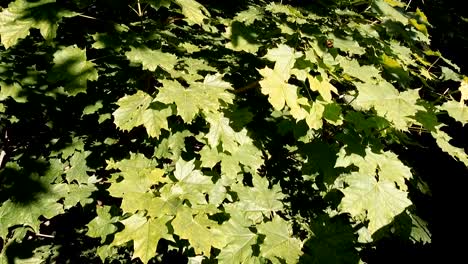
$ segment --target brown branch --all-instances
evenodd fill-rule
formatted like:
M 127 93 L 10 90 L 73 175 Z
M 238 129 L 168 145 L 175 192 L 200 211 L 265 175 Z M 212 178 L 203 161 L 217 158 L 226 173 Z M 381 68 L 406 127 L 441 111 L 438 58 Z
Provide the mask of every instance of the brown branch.
M 252 82 L 245 86 L 238 89 L 234 90 L 234 94 L 235 92 L 236 94 L 245 92 L 251 89 L 257 88 L 259 85 L 259 81 L 255 81 L 253 82 Z

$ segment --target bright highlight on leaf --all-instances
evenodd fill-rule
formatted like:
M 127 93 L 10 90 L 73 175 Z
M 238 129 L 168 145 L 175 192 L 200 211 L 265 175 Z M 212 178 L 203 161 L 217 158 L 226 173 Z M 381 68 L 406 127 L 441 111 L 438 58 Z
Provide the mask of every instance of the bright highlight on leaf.
M 163 52 L 159 50 L 152 50 L 147 47 L 143 46 L 138 48 L 132 47 L 130 51 L 126 52 L 125 54 L 130 61 L 135 63 L 139 63 L 143 65 L 143 69 L 146 69 L 151 71 L 155 71 L 158 66 L 167 71 L 171 72 L 177 63 L 177 57 L 172 54 Z

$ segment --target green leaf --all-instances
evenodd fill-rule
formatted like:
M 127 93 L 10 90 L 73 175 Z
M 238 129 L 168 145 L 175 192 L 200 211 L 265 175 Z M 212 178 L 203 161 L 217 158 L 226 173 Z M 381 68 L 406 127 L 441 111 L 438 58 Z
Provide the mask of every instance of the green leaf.
M 57 82 L 64 83 L 64 87 L 69 95 L 75 95 L 79 93 L 85 93 L 87 88 L 87 81 L 96 81 L 98 78 L 98 73 L 93 62 L 87 61 L 86 54 L 86 50 L 83 50 L 75 46 L 69 46 L 64 48 L 63 48 L 54 53 L 54 65 L 50 74 L 48 80 L 52 82 Z
M 462 102 L 459 102 L 452 100 L 446 102 L 438 108 L 441 110 L 447 111 L 447 112 L 451 117 L 460 122 L 464 125 L 468 122 L 468 107 L 464 104 L 463 100 Z
M 303 54 L 296 51 L 290 47 L 286 45 L 278 45 L 278 48 L 269 49 L 265 57 L 269 60 L 275 62 L 274 71 L 285 81 L 289 79 L 290 75 L 290 71 L 293 67 L 297 58 L 298 58 Z
M 24 204 L 10 200 L 4 201 L 0 207 L 0 237 L 6 238 L 8 233 L 8 228 L 19 224 L 23 226 L 30 226 L 35 232 L 39 232 L 39 227 L 41 223 L 40 217 L 42 216 L 47 219 L 49 219 L 57 215 L 64 213 L 63 205 L 57 202 L 67 195 L 67 191 L 66 184 L 56 184 L 46 191 L 38 194 L 34 199 L 34 200 Z
M 230 121 L 220 113 L 216 114 L 213 114 L 207 117 L 206 120 L 210 125 L 210 129 L 206 136 L 208 143 L 212 148 L 216 148 L 221 142 L 224 150 L 230 151 L 234 150 L 238 147 L 236 140 L 236 133 L 230 125 L 229 126 Z
M 191 25 L 196 24 L 201 25 L 203 24 L 205 19 L 207 19 L 210 15 L 208 11 L 204 6 L 193 0 L 173 0 L 176 4 L 180 6 L 182 10 L 182 14 L 186 17 L 186 21 Z
M 329 82 L 329 80 L 319 77 L 319 78 L 308 75 L 309 84 L 312 91 L 318 91 L 319 93 L 325 101 L 326 102 L 331 102 L 332 98 L 332 96 L 331 92 L 338 94 L 338 90 Z
M 174 229 L 174 233 L 181 237 L 188 240 L 194 249 L 196 254 L 203 254 L 207 256 L 210 256 L 211 247 L 222 248 L 224 244 L 223 234 L 214 231 L 219 225 L 215 222 L 208 219 L 206 215 L 200 214 L 193 216 L 191 210 L 183 206 L 178 212 L 177 215 L 171 223 Z
M 396 9 L 387 3 L 383 0 L 377 0 L 373 2 L 373 10 L 378 13 L 387 18 L 401 23 L 404 25 L 408 25 L 408 18 Z
M 98 100 L 94 105 L 90 105 L 86 106 L 83 110 L 83 115 L 90 115 L 95 113 L 100 109 L 103 107 L 102 100 Z
M 70 160 L 70 167 L 66 172 L 66 177 L 68 182 L 70 183 L 76 180 L 79 183 L 84 183 L 88 182 L 89 177 L 86 171 L 90 171 L 91 169 L 87 167 L 86 162 L 86 158 L 92 153 L 89 151 L 80 152 L 76 151 L 73 155 Z
M 365 54 L 365 48 L 361 47 L 358 42 L 354 40 L 351 36 L 341 35 L 336 35 L 332 33 L 328 35 L 328 39 L 331 39 L 333 42 L 333 47 L 337 48 L 352 55 L 361 55 Z
M 172 217 L 168 216 L 159 217 L 155 219 L 151 218 L 147 219 L 147 218 L 137 214 L 135 214 L 120 222 L 125 226 L 123 231 L 116 233 L 111 245 L 116 246 L 123 244 L 129 241 L 133 241 L 134 253 L 133 251 L 132 259 L 139 258 L 144 263 L 148 263 L 150 259 L 156 256 L 156 249 L 160 239 L 165 239 L 172 240 L 172 236 L 168 234 L 169 230 L 167 228 L 166 223 L 170 221 Z
M 245 25 L 249 25 L 253 24 L 256 20 L 260 20 L 263 18 L 263 14 L 262 10 L 258 7 L 254 6 L 249 6 L 248 9 L 237 13 L 235 17 L 234 16 L 234 20 L 244 23 Z
M 343 69 L 343 72 L 362 81 L 366 83 L 373 83 L 378 80 L 381 80 L 382 78 L 379 71 L 376 67 L 371 65 L 367 65 L 361 66 L 358 61 L 359 60 L 351 59 L 351 60 L 345 57 L 340 57 L 338 60 L 340 65 Z
M 220 232 L 225 235 L 226 241 L 226 245 L 221 250 L 217 258 L 221 263 L 231 264 L 250 263 L 254 262 L 257 257 L 254 256 L 253 247 L 257 242 L 258 235 L 252 232 L 248 228 L 248 224 L 241 222 L 234 218 L 231 218 L 230 220 L 222 224 L 222 225 L 219 229 Z
M 302 253 L 301 249 L 302 247 L 302 242 L 298 239 L 292 237 L 292 229 L 288 223 L 288 222 L 278 216 L 274 216 L 271 222 L 262 223 L 258 225 L 258 232 L 265 235 L 265 238 L 263 242 L 260 246 L 260 255 L 268 259 L 274 263 L 297 263 Z
M 389 82 L 379 82 L 377 85 L 369 83 L 356 83 L 355 84 L 358 90 L 359 94 L 352 104 L 355 107 L 366 109 L 374 108 L 379 116 L 381 116 L 392 122 L 396 129 L 407 131 L 409 126 L 415 122 L 411 117 L 415 115 L 418 111 L 424 109 L 416 104 L 419 98 L 418 90 L 408 90 L 400 93 Z
M 158 66 L 164 70 L 170 73 L 172 71 L 178 60 L 176 56 L 172 54 L 163 52 L 159 50 L 152 50 L 145 46 L 137 48 L 131 46 L 131 50 L 125 53 L 126 57 L 132 62 L 135 63 L 142 64 L 144 69 L 152 71 L 155 71 Z
M 150 137 L 158 138 L 160 136 L 161 132 L 162 129 L 169 130 L 168 124 L 167 122 L 167 118 L 172 115 L 172 110 L 169 108 L 165 108 L 161 110 L 157 110 L 149 108 L 143 112 L 143 125 L 146 129 L 147 133 Z
M 111 209 L 111 206 L 104 206 L 98 207 L 96 209 L 97 216 L 87 224 L 88 230 L 86 234 L 91 237 L 97 238 L 101 238 L 101 243 L 105 242 L 107 236 L 117 231 L 117 227 L 113 224 L 117 222 L 117 217 L 113 217 L 110 213 Z
M 280 201 L 285 197 L 279 185 L 274 185 L 270 190 L 268 187 L 269 183 L 267 179 L 254 175 L 253 178 L 253 183 L 254 187 L 245 187 L 244 185 L 238 184 L 231 187 L 237 194 L 239 198 L 239 201 L 233 204 L 237 210 L 243 213 L 246 217 L 254 222 L 254 223 L 262 220 L 263 216 L 270 217 L 275 212 L 283 210 L 283 203 Z
M 17 83 L 9 84 L 2 82 L 0 82 L 0 101 L 4 101 L 9 97 L 19 103 L 23 103 L 27 101 L 27 98 L 21 95 L 23 91 L 22 87 Z
M 199 82 L 193 82 L 189 89 L 184 88 L 179 82 L 175 81 L 163 80 L 162 82 L 164 86 L 158 90 L 159 92 L 155 100 L 166 104 L 175 103 L 177 108 L 177 113 L 187 123 L 191 123 L 200 110 L 207 114 L 214 113 L 218 111 L 222 103 L 232 103 L 234 97 L 232 93 L 227 92 L 232 89 L 230 84 L 222 80 L 222 74 L 206 75 L 203 83 Z
M 445 152 L 449 154 L 453 157 L 462 162 L 467 166 L 468 166 L 468 156 L 464 150 L 463 148 L 459 148 L 454 146 L 449 143 L 452 138 L 446 133 L 441 130 L 441 128 L 445 125 L 440 125 L 435 128 L 437 130 L 431 132 L 432 135 L 436 140 L 437 145 Z
M 69 17 L 74 16 L 77 14 L 69 11 L 62 10 L 55 4 L 56 0 L 43 0 L 37 1 L 17 0 L 10 3 L 0 14 L 0 32 L 1 42 L 6 49 L 17 44 L 18 40 L 28 36 L 31 28 L 39 29 L 42 36 L 47 40 L 51 40 L 55 38 L 58 24 L 63 17 Z
M 280 73 L 267 67 L 259 70 L 259 73 L 265 78 L 259 82 L 261 87 L 261 92 L 266 95 L 268 95 L 268 99 L 271 104 L 275 110 L 282 110 L 286 104 L 288 106 L 292 109 L 299 108 L 298 101 L 297 90 L 297 86 L 287 83 L 287 78 L 289 78 L 289 73 Z M 286 75 L 288 75 L 285 80 Z
M 152 101 L 152 97 L 142 91 L 138 91 L 136 94 L 128 96 L 128 95 L 123 97 L 118 100 L 117 104 L 119 107 L 113 114 L 114 118 L 114 122 L 118 128 L 129 131 L 135 127 L 139 126 L 144 124 L 145 120 L 145 116 L 144 114 Z
M 144 193 L 148 191 L 151 186 L 161 181 L 164 170 L 156 168 L 154 161 L 147 159 L 144 155 L 131 153 L 130 159 L 123 160 L 115 163 L 113 160 L 108 161 L 107 170 L 114 169 L 121 170 L 117 173 L 114 173 L 111 179 L 112 183 L 108 190 L 111 195 L 115 197 L 121 197 L 125 199 L 126 194 L 131 193 Z
M 63 201 L 64 209 L 69 209 L 75 206 L 79 203 L 83 207 L 88 204 L 90 204 L 95 200 L 92 198 L 90 198 L 93 192 L 97 190 L 95 185 L 97 181 L 96 176 L 88 177 L 88 181 L 86 183 L 74 184 L 70 184 L 66 187 L 68 187 L 68 193 Z
M 340 211 L 348 213 L 354 218 L 360 220 L 366 219 L 369 221 L 368 228 L 371 234 L 375 233 L 380 228 L 391 223 L 396 216 L 403 212 L 406 208 L 412 204 L 407 196 L 407 192 L 397 189 L 394 182 L 386 179 L 380 179 L 377 181 L 374 174 L 368 174 L 360 172 L 352 172 L 351 174 L 343 176 L 345 181 L 348 186 L 340 190 L 345 194 L 339 206 Z
M 344 147 L 338 155 L 338 158 L 334 167 L 347 167 L 351 165 L 354 165 L 358 167 L 361 174 L 370 175 L 374 175 L 377 171 L 379 179 L 396 183 L 401 190 L 406 191 L 407 187 L 405 181 L 411 179 L 412 175 L 409 167 L 405 166 L 394 153 L 387 151 L 380 154 L 375 153 L 370 149 L 368 148 L 364 151 L 366 152 L 364 157 L 353 153 L 347 156 Z

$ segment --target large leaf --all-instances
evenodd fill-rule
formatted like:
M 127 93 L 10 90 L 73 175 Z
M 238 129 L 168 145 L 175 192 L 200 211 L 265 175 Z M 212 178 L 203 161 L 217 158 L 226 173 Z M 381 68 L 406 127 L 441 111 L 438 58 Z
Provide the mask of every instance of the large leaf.
M 341 201 L 339 208 L 342 212 L 346 212 L 356 219 L 366 219 L 369 221 L 368 228 L 372 234 L 382 227 L 392 222 L 395 216 L 403 212 L 406 208 L 412 204 L 408 198 L 407 193 L 396 188 L 394 182 L 384 179 L 376 180 L 375 175 L 371 175 L 358 172 L 354 172 L 343 177 L 348 186 L 341 190 L 344 195 Z
M 174 229 L 174 233 L 184 239 L 188 240 L 194 249 L 196 254 L 202 254 L 210 256 L 211 247 L 220 248 L 224 246 L 224 242 L 223 235 L 215 231 L 218 225 L 215 221 L 209 220 L 206 215 L 200 214 L 193 216 L 191 210 L 185 207 L 179 210 L 176 217 L 172 222 L 172 225 Z
M 395 128 L 406 131 L 410 125 L 414 123 L 414 121 L 411 117 L 415 115 L 418 111 L 424 109 L 416 104 L 419 98 L 418 90 L 408 90 L 400 93 L 389 82 L 380 82 L 376 85 L 371 83 L 356 83 L 359 94 L 353 102 L 353 106 L 366 109 L 374 108 L 376 110 L 377 114 L 392 122 Z
M 138 258 L 144 263 L 148 263 L 156 254 L 156 250 L 159 240 L 164 238 L 165 239 L 172 240 L 172 236 L 168 234 L 168 230 L 166 224 L 172 217 L 166 216 L 154 219 L 152 218 L 148 219 L 140 215 L 136 214 L 120 222 L 126 227 L 115 235 L 112 245 L 118 246 L 129 241 L 133 241 L 133 245 L 134 251 L 132 257 L 133 259 Z
M 185 16 L 188 23 L 192 25 L 197 24 L 202 25 L 204 20 L 208 18 L 209 14 L 208 10 L 199 3 L 194 0 L 172 0 L 181 7 L 182 11 L 182 12 Z
M 86 50 L 83 50 L 75 46 L 68 46 L 54 53 L 54 65 L 48 79 L 53 82 L 63 82 L 65 90 L 71 95 L 75 95 L 79 93 L 86 92 L 87 86 L 87 81 L 96 81 L 98 78 L 98 73 L 93 62 L 87 61 L 86 54 Z
M 265 239 L 260 246 L 260 254 L 274 263 L 294 263 L 298 262 L 299 256 L 302 255 L 302 244 L 299 239 L 292 237 L 292 229 L 289 225 L 288 222 L 276 215 L 271 222 L 268 222 L 258 225 L 258 232 L 265 235 Z
M 10 3 L 0 14 L 0 34 L 1 42 L 5 48 L 8 48 L 15 45 L 18 41 L 20 39 L 27 37 L 30 33 L 30 29 L 33 28 L 39 29 L 41 34 L 45 39 L 50 40 L 54 39 L 56 35 L 56 31 L 59 23 L 63 17 L 70 17 L 76 15 L 76 13 L 60 9 L 55 0 L 43 0 L 37 1 L 17 0 Z

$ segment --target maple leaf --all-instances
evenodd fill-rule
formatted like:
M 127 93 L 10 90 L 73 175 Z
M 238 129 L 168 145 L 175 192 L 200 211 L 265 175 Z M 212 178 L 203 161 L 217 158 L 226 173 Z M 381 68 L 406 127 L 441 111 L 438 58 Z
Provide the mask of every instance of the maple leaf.
M 177 215 L 171 223 L 174 229 L 174 233 L 184 239 L 188 240 L 194 249 L 196 254 L 203 254 L 207 256 L 210 256 L 211 247 L 221 248 L 225 245 L 223 235 L 214 231 L 219 226 L 216 222 L 209 220 L 207 216 L 203 214 L 198 214 L 193 218 L 192 211 L 188 208 L 184 207 L 179 209 Z
M 178 81 L 162 80 L 163 87 L 159 89 L 159 92 L 156 98 L 157 101 L 167 104 L 171 103 L 175 103 L 177 108 L 177 113 L 182 117 L 185 122 L 189 123 L 193 120 L 200 110 L 208 114 L 219 111 L 218 110 L 221 106 L 221 102 L 231 104 L 235 95 L 226 91 L 233 89 L 230 84 L 222 80 L 222 74 L 206 75 L 203 82 L 193 82 L 189 89 L 183 88 Z
M 0 101 L 3 101 L 10 97 L 14 100 L 19 103 L 23 103 L 27 101 L 26 97 L 20 95 L 24 92 L 20 84 L 15 82 L 16 83 L 9 84 L 2 82 L 4 81 L 0 82 Z
M 446 102 L 438 108 L 441 110 L 445 110 L 451 117 L 460 122 L 464 125 L 468 122 L 468 107 L 464 104 L 463 100 L 462 102 L 458 102 L 453 100 L 451 100 Z
M 373 8 L 374 12 L 376 12 L 389 19 L 402 23 L 403 25 L 407 25 L 408 23 L 408 18 L 396 9 L 389 4 L 384 0 L 376 0 L 373 4 Z
M 334 40 L 333 41 L 333 47 L 337 48 L 352 55 L 361 55 L 365 54 L 365 48 L 361 47 L 357 41 L 353 40 L 353 38 L 349 36 L 343 35 L 338 35 L 338 36 L 333 33 L 332 33 L 328 35 L 328 39 Z
M 174 177 L 179 181 L 173 186 L 173 193 L 178 194 L 181 200 L 186 199 L 190 201 L 192 205 L 201 204 L 208 204 L 204 194 L 208 192 L 214 185 L 210 177 L 204 176 L 200 170 L 195 170 L 194 160 L 187 162 L 180 158 L 175 165 Z
M 132 62 L 142 64 L 143 68 L 151 71 L 155 71 L 158 66 L 164 70 L 170 73 L 173 69 L 177 62 L 177 57 L 172 54 L 163 52 L 159 50 L 152 50 L 145 46 L 137 48 L 131 46 L 131 50 L 125 53 L 126 57 Z
M 335 167 L 347 167 L 351 165 L 354 165 L 358 167 L 360 173 L 368 175 L 375 175 L 376 171 L 378 172 L 379 179 L 381 179 L 396 183 L 401 190 L 406 191 L 407 187 L 405 181 L 410 179 L 412 176 L 410 169 L 402 163 L 394 153 L 387 151 L 380 154 L 374 153 L 370 148 L 366 148 L 364 157 L 354 153 L 346 156 L 346 152 L 343 147 L 339 152 Z
M 263 13 L 261 9 L 255 6 L 249 6 L 248 9 L 237 13 L 235 17 L 234 16 L 234 20 L 244 23 L 245 25 L 249 25 L 253 24 L 256 20 L 261 20 L 263 17 Z
M 136 127 L 144 124 L 145 118 L 144 120 L 145 115 L 144 114 L 152 101 L 152 97 L 142 91 L 138 91 L 136 94 L 128 96 L 128 95 L 121 98 L 116 102 L 119 107 L 113 114 L 114 118 L 114 122 L 116 126 L 123 130 L 130 130 Z
M 305 120 L 310 129 L 314 129 L 316 130 L 320 129 L 323 125 L 323 121 L 322 119 L 325 109 L 325 108 L 322 104 L 318 102 L 314 102 L 311 107 L 309 112 L 306 116 Z
M 449 154 L 453 157 L 462 162 L 467 166 L 468 166 L 468 156 L 464 150 L 463 148 L 459 148 L 454 146 L 449 143 L 452 138 L 446 133 L 440 129 L 444 126 L 442 125 L 438 125 L 434 130 L 436 131 L 431 131 L 432 136 L 436 139 L 437 144 L 441 149 Z
M 419 98 L 418 90 L 408 90 L 400 93 L 389 82 L 380 82 L 376 85 L 369 83 L 355 83 L 355 84 L 358 90 L 359 94 L 352 104 L 356 107 L 361 107 L 367 110 L 373 107 L 376 111 L 378 115 L 384 117 L 394 124 L 395 128 L 406 131 L 408 128 L 414 121 L 411 117 L 415 115 L 420 110 L 424 109 L 416 104 Z
M 259 82 L 261 88 L 261 92 L 266 95 L 268 95 L 268 99 L 271 104 L 275 110 L 282 110 L 286 104 L 291 108 L 298 107 L 298 103 L 297 102 L 298 98 L 297 93 L 297 86 L 287 83 L 287 79 L 276 71 L 266 67 L 259 70 L 259 73 L 265 78 Z
M 65 89 L 69 95 L 74 95 L 86 92 L 88 80 L 93 81 L 98 80 L 98 73 L 93 62 L 87 61 L 86 54 L 86 50 L 83 50 L 75 46 L 68 46 L 54 53 L 54 65 L 48 77 L 48 81 L 54 82 L 63 81 Z
M 155 162 L 146 158 L 141 154 L 135 154 L 131 153 L 130 159 L 123 160 L 118 162 L 108 161 L 107 170 L 114 169 L 119 169 L 120 173 L 114 173 L 110 180 L 112 183 L 108 190 L 111 195 L 115 197 L 122 197 L 125 199 L 126 194 L 131 193 L 144 193 L 148 191 L 151 186 L 161 181 L 161 178 L 164 173 L 164 171 L 155 167 Z
M 173 160 L 177 160 L 180 158 L 182 151 L 185 151 L 185 139 L 193 135 L 192 133 L 187 130 L 183 130 L 182 132 L 171 133 L 168 138 L 163 138 L 161 142 L 155 149 L 155 154 L 156 158 L 169 158 Z
M 235 140 L 235 136 L 236 132 L 233 129 L 229 124 L 230 122 L 228 118 L 224 117 L 224 115 L 220 113 L 216 113 L 206 117 L 206 121 L 210 124 L 210 128 L 209 132 L 205 136 L 207 140 L 209 145 L 213 148 L 217 147 L 219 143 L 222 143 L 223 149 L 228 150 L 226 151 L 231 151 L 236 149 L 238 145 Z
M 407 197 L 407 193 L 396 188 L 394 182 L 383 179 L 377 181 L 374 175 L 365 174 L 358 172 L 354 172 L 344 176 L 344 180 L 349 186 L 341 190 L 344 194 L 339 207 L 340 211 L 349 213 L 354 218 L 359 218 L 366 217 L 369 221 L 368 229 L 372 234 L 382 227 L 392 222 L 395 216 L 403 212 L 406 208 L 412 204 Z
M 371 65 L 367 65 L 361 66 L 358 61 L 359 60 L 353 59 L 349 59 L 345 57 L 339 56 L 338 60 L 340 65 L 343 69 L 343 72 L 362 81 L 366 83 L 374 83 L 374 82 L 382 79 L 380 72 L 375 66 Z
M 177 113 L 186 123 L 190 123 L 195 117 L 200 110 L 199 105 L 199 101 L 197 101 L 198 94 L 190 89 L 185 89 L 179 82 L 170 80 L 162 80 L 163 87 L 159 88 L 159 92 L 155 100 L 156 100 L 165 104 L 175 103 L 177 108 Z
M 63 202 L 64 209 L 69 209 L 80 203 L 81 207 L 91 203 L 95 200 L 90 197 L 93 192 L 97 190 L 95 183 L 98 182 L 95 176 L 86 178 L 89 180 L 86 182 L 82 182 L 78 184 L 67 184 L 67 190 L 68 192 Z
M 277 48 L 269 49 L 265 57 L 266 58 L 271 61 L 275 61 L 274 71 L 280 76 L 282 80 L 288 80 L 290 76 L 290 72 L 294 65 L 297 58 L 299 58 L 302 54 L 301 52 L 297 52 L 289 46 L 283 44 L 279 44 Z
M 259 233 L 260 233 L 266 236 L 262 244 L 260 244 L 260 255 L 268 259 L 274 263 L 297 263 L 302 253 L 302 242 L 298 239 L 292 237 L 292 229 L 288 223 L 288 222 L 276 215 L 270 222 L 260 223 L 257 227 Z
M 89 177 L 87 173 L 87 172 L 91 169 L 87 167 L 86 162 L 86 158 L 92 153 L 89 151 L 84 151 L 82 152 L 78 151 L 73 154 L 73 155 L 70 160 L 70 168 L 66 173 L 66 177 L 68 182 L 70 183 L 75 180 L 79 183 L 85 183 L 87 182 Z
M 270 190 L 268 187 L 269 183 L 267 179 L 254 175 L 253 182 L 254 187 L 247 187 L 241 184 L 238 184 L 231 186 L 232 190 L 236 192 L 240 200 L 230 205 L 231 208 L 235 208 L 244 214 L 246 217 L 254 222 L 258 222 L 262 220 L 263 216 L 270 217 L 275 211 L 279 211 L 283 209 L 283 204 L 281 201 L 284 197 L 284 196 L 279 185 L 274 185 Z
M 240 220 L 232 217 L 220 226 L 218 230 L 225 236 L 225 246 L 221 248 L 221 250 L 217 258 L 221 263 L 233 264 L 242 263 L 250 263 L 254 262 L 258 258 L 254 256 L 253 247 L 257 243 L 258 235 L 252 232 L 248 229 L 249 223 L 244 223 Z
M 335 94 L 339 94 L 336 88 L 326 79 L 322 78 L 319 79 L 310 75 L 308 75 L 309 84 L 312 91 L 318 91 L 319 93 L 325 101 L 326 102 L 331 102 L 332 98 L 332 96 L 331 92 L 334 92 Z
M 24 38 L 29 35 L 31 28 L 39 29 L 42 36 L 47 40 L 51 40 L 55 38 L 58 24 L 63 17 L 71 17 L 77 15 L 76 13 L 66 10 L 62 10 L 55 4 L 56 0 L 27 1 L 26 0 L 17 0 L 10 3 L 0 14 L 0 32 L 1 42 L 6 49 L 16 44 L 18 40 Z
M 205 19 L 207 19 L 209 15 L 210 15 L 208 11 L 204 6 L 197 2 L 193 0 L 173 0 L 176 4 L 180 6 L 182 10 L 182 14 L 184 14 L 189 25 L 193 25 L 195 24 L 202 25 Z
M 0 207 L 0 237 L 6 238 L 8 234 L 8 229 L 13 226 L 20 224 L 23 226 L 30 226 L 35 232 L 39 232 L 39 227 L 41 223 L 40 217 L 42 216 L 48 219 L 60 214 L 64 213 L 63 205 L 57 202 L 67 195 L 67 191 L 66 184 L 56 184 L 51 186 L 46 191 L 38 194 L 33 201 L 26 203 L 19 203 L 9 199 L 2 203 Z
M 172 110 L 169 108 L 165 108 L 161 110 L 157 110 L 149 108 L 143 112 L 143 125 L 145 128 L 149 136 L 152 137 L 158 138 L 160 136 L 161 132 L 162 129 L 169 130 L 167 120 L 168 117 L 172 115 Z
M 118 217 L 113 217 L 110 213 L 111 207 L 109 206 L 96 207 L 96 214 L 98 215 L 87 224 L 88 230 L 86 234 L 91 237 L 97 238 L 101 238 L 101 242 L 104 243 L 108 235 L 112 234 L 117 231 L 117 227 L 113 224 L 117 222 Z
M 117 246 L 125 243 L 128 241 L 133 241 L 134 253 L 133 251 L 132 259 L 139 258 L 144 263 L 148 263 L 156 254 L 156 250 L 159 240 L 162 239 L 172 240 L 172 236 L 170 235 L 166 225 L 172 218 L 171 216 L 164 216 L 157 218 L 147 218 L 138 214 L 135 214 L 120 222 L 126 227 L 120 232 L 116 233 L 114 239 L 111 244 L 113 246 Z

